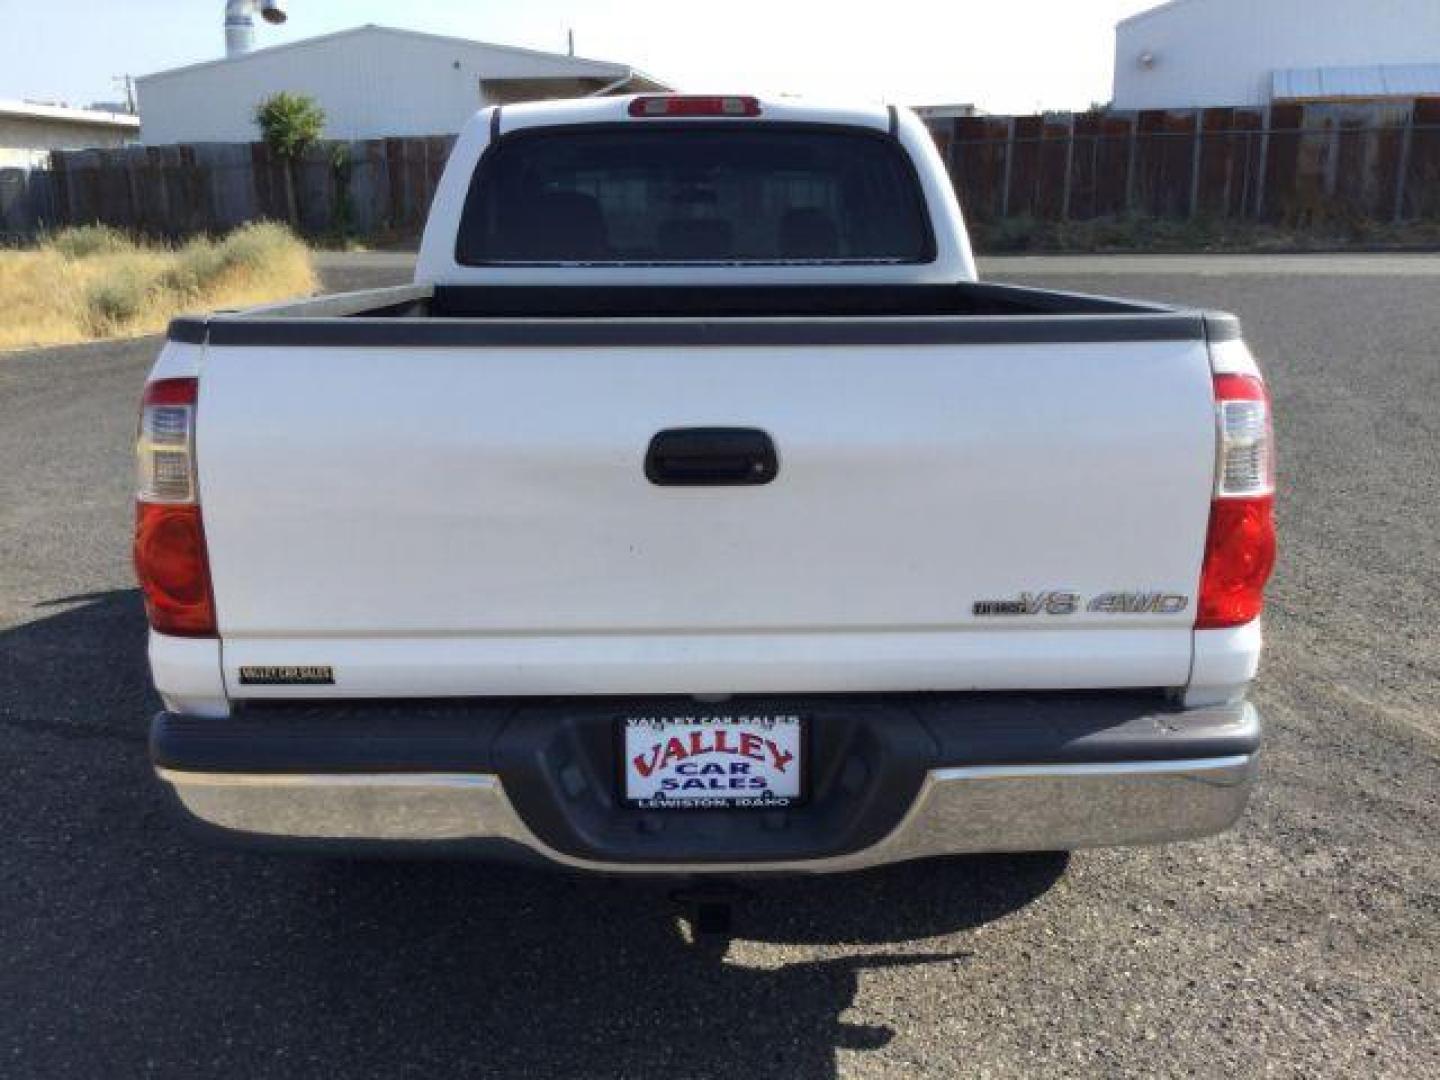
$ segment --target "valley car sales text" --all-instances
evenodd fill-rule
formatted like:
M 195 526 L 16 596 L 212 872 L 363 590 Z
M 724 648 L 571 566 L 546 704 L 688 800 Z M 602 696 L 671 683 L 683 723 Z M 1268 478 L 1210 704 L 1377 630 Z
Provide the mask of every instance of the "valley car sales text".
M 795 754 L 775 740 L 751 731 L 733 731 L 723 727 L 702 728 L 660 739 L 630 759 L 638 775 L 648 778 L 658 772 L 669 771 L 672 775 L 662 777 L 654 797 L 637 801 L 640 806 L 665 804 L 667 792 L 682 797 L 686 806 L 722 805 L 745 807 L 777 807 L 790 805 L 796 800 L 774 794 L 771 780 L 761 773 L 771 772 L 783 775 L 796 763 Z M 705 795 L 715 797 L 712 805 Z

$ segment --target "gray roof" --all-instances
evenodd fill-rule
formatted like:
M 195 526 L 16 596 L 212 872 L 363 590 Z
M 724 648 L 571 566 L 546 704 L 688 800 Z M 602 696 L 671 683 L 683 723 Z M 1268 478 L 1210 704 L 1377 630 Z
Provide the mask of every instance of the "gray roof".
M 39 121 L 136 130 L 140 128 L 140 118 L 132 114 L 20 101 L 0 100 L 0 116 Z
M 140 76 L 137 82 L 160 79 L 183 72 L 224 65 L 243 64 L 252 59 L 286 51 L 310 48 L 361 35 L 402 36 L 445 43 L 473 49 L 485 49 L 530 56 L 564 64 L 578 76 L 588 76 L 618 78 L 631 75 L 650 86 L 664 88 L 664 84 L 627 64 L 612 62 L 426 32 L 369 24 L 258 49 L 235 56 L 220 57 Z
M 1172 8 L 1192 2 L 1192 0 L 1169 0 L 1152 8 L 1147 9 L 1122 19 L 1116 23 L 1117 28 L 1148 19 Z
M 1272 99 L 1277 101 L 1298 100 L 1404 98 L 1440 94 L 1440 63 L 1423 63 L 1297 68 L 1277 70 L 1272 75 Z

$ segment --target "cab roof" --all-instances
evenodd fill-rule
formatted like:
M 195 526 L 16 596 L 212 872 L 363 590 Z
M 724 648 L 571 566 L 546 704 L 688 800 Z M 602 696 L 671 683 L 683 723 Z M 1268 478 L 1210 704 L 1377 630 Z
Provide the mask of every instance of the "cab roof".
M 789 122 L 823 123 L 888 130 L 892 123 L 890 109 L 882 104 L 824 102 L 793 98 L 756 98 L 750 95 L 641 94 L 593 98 L 544 101 L 499 106 L 498 133 L 545 126 L 563 126 L 592 123 L 633 123 L 639 125 L 658 125 L 696 119 L 696 115 L 676 116 L 634 116 L 631 112 L 632 103 L 646 100 L 747 99 L 758 103 L 759 115 L 729 116 L 718 113 L 712 119 L 740 123 Z M 478 114 L 472 124 L 493 124 L 496 109 L 485 109 Z

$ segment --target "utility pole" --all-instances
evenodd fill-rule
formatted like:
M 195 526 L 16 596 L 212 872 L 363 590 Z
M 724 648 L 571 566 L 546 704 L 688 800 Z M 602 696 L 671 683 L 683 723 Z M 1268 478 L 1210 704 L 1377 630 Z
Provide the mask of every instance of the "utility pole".
M 128 74 L 112 77 L 112 82 L 118 84 L 123 87 L 127 110 L 132 116 L 137 112 L 134 91 L 134 78 Z
M 575 54 L 575 34 L 573 28 L 571 28 L 567 31 L 568 41 L 568 54 L 573 57 Z

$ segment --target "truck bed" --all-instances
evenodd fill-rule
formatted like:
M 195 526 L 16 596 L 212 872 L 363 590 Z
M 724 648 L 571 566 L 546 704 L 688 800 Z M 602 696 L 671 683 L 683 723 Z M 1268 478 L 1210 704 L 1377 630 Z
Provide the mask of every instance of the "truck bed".
M 954 285 L 670 287 L 393 286 L 174 320 L 170 340 L 195 344 L 383 346 L 627 344 L 983 344 L 1118 341 L 1234 340 L 1240 335 L 1234 316 L 1137 301 L 989 283 L 958 283 Z
M 399 286 L 177 323 L 176 336 L 203 346 L 199 474 L 230 693 L 253 698 L 297 691 L 242 683 L 239 666 L 314 663 L 345 671 L 332 695 L 1179 687 L 1191 671 L 1193 609 L 1213 477 L 1214 433 L 1208 343 L 1239 333 L 1233 319 L 1154 305 L 995 285 L 656 289 Z M 656 486 L 646 454 L 667 431 L 763 437 L 774 456 L 762 487 Z M 1176 596 L 1175 611 L 1015 613 L 1007 609 L 1058 590 L 1091 599 L 1119 593 Z

